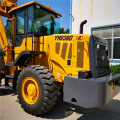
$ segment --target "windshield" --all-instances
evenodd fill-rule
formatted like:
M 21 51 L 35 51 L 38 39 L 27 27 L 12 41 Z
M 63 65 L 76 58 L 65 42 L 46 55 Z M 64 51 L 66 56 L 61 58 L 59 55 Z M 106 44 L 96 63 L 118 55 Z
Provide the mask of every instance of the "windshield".
M 36 32 L 43 33 L 44 35 L 59 34 L 59 24 L 60 26 L 59 22 L 60 24 L 59 17 L 57 15 L 51 14 L 52 13 L 41 8 L 37 8 L 33 6 L 32 6 L 28 8 L 28 32 Z

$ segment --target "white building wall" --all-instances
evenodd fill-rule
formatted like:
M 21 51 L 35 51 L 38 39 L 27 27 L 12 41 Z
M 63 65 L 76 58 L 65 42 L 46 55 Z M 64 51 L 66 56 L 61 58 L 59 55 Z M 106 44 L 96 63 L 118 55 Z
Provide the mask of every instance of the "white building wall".
M 120 0 L 72 0 L 72 17 L 73 15 L 72 24 L 72 33 L 74 34 L 78 34 L 79 32 L 80 27 L 80 23 L 84 20 L 87 20 L 88 21 L 86 25 L 85 24 L 83 33 L 86 34 L 90 34 L 91 30 L 91 27 L 103 26 L 108 25 L 115 24 L 119 24 L 120 22 Z

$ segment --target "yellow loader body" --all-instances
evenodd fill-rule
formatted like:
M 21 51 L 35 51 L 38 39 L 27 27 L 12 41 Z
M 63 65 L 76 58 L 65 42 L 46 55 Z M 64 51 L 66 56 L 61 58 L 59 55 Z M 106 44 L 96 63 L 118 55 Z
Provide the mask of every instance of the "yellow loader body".
M 38 38 L 36 37 L 34 37 L 24 38 L 22 43 L 21 46 L 17 47 L 15 47 L 15 60 L 18 56 L 20 52 L 21 53 L 23 51 L 32 51 L 32 43 L 33 45 L 33 51 L 39 52 L 38 51 L 45 53 L 37 56 L 35 56 L 35 61 L 34 58 L 33 58 L 26 63 L 28 65 L 33 65 L 33 64 L 37 65 L 41 65 L 45 66 L 50 69 L 58 82 L 64 82 L 64 76 L 67 76 L 74 75 L 78 76 L 78 71 L 90 71 L 89 60 L 89 52 L 88 48 L 89 43 L 90 35 L 70 34 L 56 34 L 58 35 L 53 34 L 55 35 L 45 36 L 44 37 L 44 46 L 43 45 L 43 36 Z M 27 44 L 25 47 L 26 39 L 27 40 Z M 43 50 L 43 46 L 44 48 L 44 51 Z M 33 43 L 32 41 L 33 38 Z

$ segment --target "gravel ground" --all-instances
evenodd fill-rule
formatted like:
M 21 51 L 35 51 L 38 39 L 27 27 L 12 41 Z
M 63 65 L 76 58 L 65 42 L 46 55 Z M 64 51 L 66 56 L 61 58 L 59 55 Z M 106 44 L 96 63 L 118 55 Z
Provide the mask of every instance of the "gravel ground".
M 41 117 L 41 116 L 36 117 L 29 114 L 23 111 L 23 110 L 18 102 L 17 97 L 17 95 L 14 95 L 14 94 L 11 90 L 7 89 L 2 86 L 0 88 L 0 120 L 120 120 L 120 93 L 106 105 L 101 108 L 98 108 L 86 109 L 69 104 L 62 101 L 62 97 L 60 96 L 57 102 L 57 103 L 53 109 L 48 113 Z

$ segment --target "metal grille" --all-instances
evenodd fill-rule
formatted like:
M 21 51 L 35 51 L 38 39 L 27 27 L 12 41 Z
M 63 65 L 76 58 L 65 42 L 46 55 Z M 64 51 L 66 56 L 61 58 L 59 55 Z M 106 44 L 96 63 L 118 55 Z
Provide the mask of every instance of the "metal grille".
M 58 41 L 56 44 L 56 53 L 59 54 L 60 48 L 60 43 Z
M 71 42 L 69 50 L 68 59 L 72 59 L 72 44 Z
M 66 52 L 68 43 L 63 43 L 61 56 L 64 60 L 66 56 Z
M 77 67 L 82 68 L 83 68 L 83 64 L 84 54 L 84 42 L 78 42 L 77 45 Z

